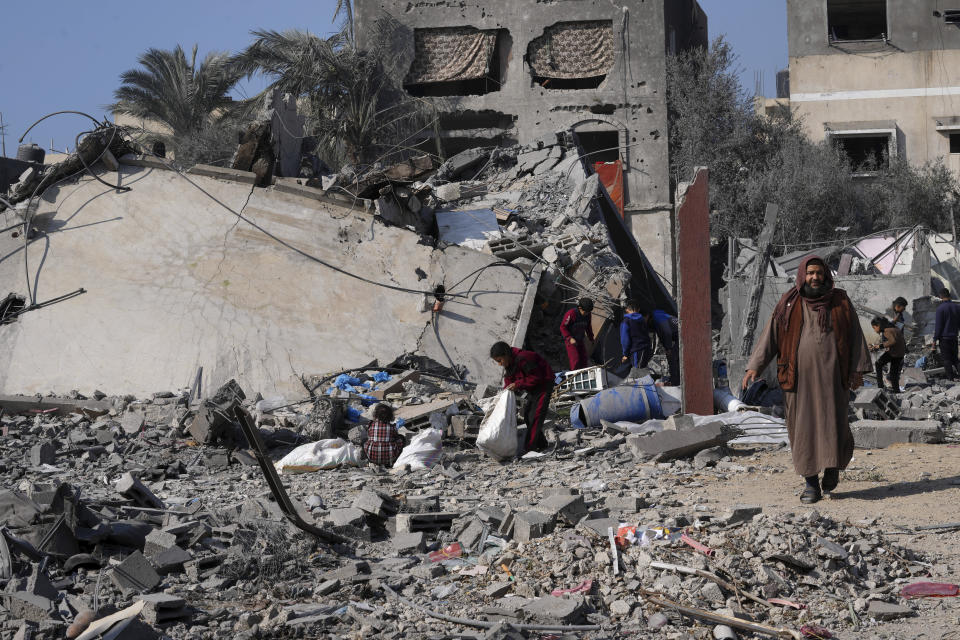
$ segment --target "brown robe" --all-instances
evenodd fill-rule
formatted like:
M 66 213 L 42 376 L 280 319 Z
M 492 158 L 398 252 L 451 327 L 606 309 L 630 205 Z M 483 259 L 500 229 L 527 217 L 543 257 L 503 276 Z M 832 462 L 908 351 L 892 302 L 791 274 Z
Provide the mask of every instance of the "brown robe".
M 854 441 L 848 420 L 849 393 L 841 379 L 836 340 L 832 333 L 822 333 L 818 325 L 816 313 L 801 302 L 803 309 L 803 325 L 797 355 L 797 376 L 796 391 L 784 393 L 786 421 L 795 470 L 802 477 L 812 476 L 827 468 L 845 469 L 853 455 Z M 772 317 L 759 339 L 746 367 L 761 374 L 778 353 L 778 330 Z M 851 372 L 868 372 L 873 369 L 866 342 L 858 320 L 854 316 L 850 344 Z

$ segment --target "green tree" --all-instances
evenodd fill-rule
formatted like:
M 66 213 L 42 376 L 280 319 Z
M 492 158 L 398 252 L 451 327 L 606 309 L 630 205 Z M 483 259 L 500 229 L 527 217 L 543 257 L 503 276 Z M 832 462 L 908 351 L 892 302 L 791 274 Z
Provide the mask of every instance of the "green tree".
M 138 57 L 139 67 L 121 73 L 121 86 L 114 91 L 115 103 L 109 106 L 113 111 L 153 121 L 169 130 L 169 134 L 149 132 L 149 137 L 161 139 L 173 148 L 179 162 L 183 163 L 198 159 L 206 161 L 223 155 L 225 140 L 231 140 L 232 147 L 236 145 L 235 131 L 242 105 L 233 101 L 229 93 L 242 76 L 231 62 L 229 54 L 221 52 L 211 52 L 198 64 L 196 44 L 189 59 L 179 44 L 173 50 L 149 49 Z
M 308 131 L 318 140 L 317 153 L 331 166 L 338 167 L 346 163 L 363 166 L 379 161 L 388 161 L 408 153 L 415 144 L 425 137 L 432 115 L 425 107 L 426 103 L 410 97 L 403 89 L 401 81 L 405 74 L 398 66 L 392 47 L 394 41 L 385 22 L 374 26 L 369 50 L 359 50 L 352 39 L 352 27 L 348 38 L 341 33 L 327 39 L 299 30 L 278 31 L 266 30 L 254 31 L 255 40 L 247 49 L 234 57 L 233 62 L 245 75 L 265 74 L 273 80 L 260 97 L 277 90 L 297 96 L 306 109 Z

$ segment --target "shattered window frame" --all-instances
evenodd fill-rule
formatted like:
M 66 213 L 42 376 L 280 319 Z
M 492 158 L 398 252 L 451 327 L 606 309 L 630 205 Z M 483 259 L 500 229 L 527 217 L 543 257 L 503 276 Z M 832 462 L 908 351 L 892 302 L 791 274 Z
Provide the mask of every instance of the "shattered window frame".
M 888 6 L 886 0 L 825 0 L 825 4 L 827 24 L 827 39 L 828 43 L 861 42 L 886 42 L 889 38 L 890 31 Z M 876 33 L 877 28 L 882 28 L 880 32 Z M 882 15 L 875 15 L 880 11 Z

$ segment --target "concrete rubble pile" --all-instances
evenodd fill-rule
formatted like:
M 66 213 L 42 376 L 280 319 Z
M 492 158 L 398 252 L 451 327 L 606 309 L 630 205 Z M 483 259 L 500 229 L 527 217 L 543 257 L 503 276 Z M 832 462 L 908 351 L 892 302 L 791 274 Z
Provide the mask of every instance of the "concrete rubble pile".
M 528 333 L 528 340 L 552 362 L 564 362 L 563 350 L 553 337 L 565 304 L 587 295 L 597 303 L 597 315 L 613 319 L 631 278 L 630 272 L 611 246 L 609 233 L 597 209 L 597 198 L 603 197 L 598 176 L 585 173 L 575 145 L 563 134 L 554 134 L 529 145 L 471 149 L 460 153 L 434 169 L 428 157 L 419 157 L 383 170 L 377 169 L 358 177 L 350 167 L 323 181 L 328 193 L 346 192 L 353 196 L 373 199 L 379 217 L 387 223 L 414 229 L 440 244 L 458 244 L 477 249 L 525 268 L 541 265 L 539 296 L 546 304 L 538 305 Z
M 537 629 L 595 638 L 654 632 L 667 638 L 700 637 L 748 622 L 770 628 L 843 628 L 913 614 L 917 605 L 898 605 L 899 586 L 928 574 L 937 562 L 897 546 L 870 522 L 840 524 L 811 511 L 773 520 L 755 506 L 719 504 L 702 491 L 703 479 L 757 470 L 748 453 L 706 444 L 663 456 L 637 443 L 665 433 L 690 431 L 688 416 L 670 418 L 673 427 L 647 436 L 626 433 L 614 425 L 583 431 L 564 430 L 560 419 L 552 453 L 501 465 L 480 454 L 468 440 L 481 413 L 475 400 L 493 389 L 463 393 L 461 383 L 426 368 L 386 376 L 362 369 L 322 378 L 311 401 L 286 405 L 282 398 L 248 398 L 232 380 L 204 400 L 168 391 L 146 399 L 120 397 L 2 399 L 8 411 L 0 420 L 0 585 L 3 589 L 0 638 L 237 638 L 336 637 L 427 638 L 462 631 L 461 625 L 433 614 L 467 620 L 481 638 L 537 637 Z M 397 468 L 388 473 L 360 461 L 310 473 L 305 469 L 284 470 L 284 485 L 299 515 L 330 537 L 320 539 L 299 530 L 277 502 L 234 418 L 238 410 L 254 416 L 273 462 L 304 441 L 337 436 L 361 442 L 366 411 L 374 394 L 395 404 L 408 434 L 435 427 L 448 435 L 440 452 L 423 469 Z

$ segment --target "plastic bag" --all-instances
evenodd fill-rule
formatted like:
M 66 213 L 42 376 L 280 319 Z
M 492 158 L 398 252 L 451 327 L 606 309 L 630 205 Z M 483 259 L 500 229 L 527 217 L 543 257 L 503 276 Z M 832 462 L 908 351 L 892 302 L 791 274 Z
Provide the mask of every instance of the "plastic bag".
M 500 460 L 512 458 L 517 454 L 518 446 L 516 397 L 513 391 L 505 390 L 499 393 L 493 408 L 485 417 L 480 427 L 477 439 L 477 446 L 492 457 Z
M 275 464 L 277 471 L 290 473 L 309 472 L 335 468 L 342 465 L 359 466 L 361 459 L 361 452 L 358 447 L 342 439 L 337 438 L 322 440 L 306 444 L 296 448 Z
M 412 470 L 427 469 L 433 466 L 439 458 L 442 449 L 441 444 L 442 432 L 438 429 L 424 429 L 412 437 L 409 445 L 404 448 L 393 466 L 396 469 L 401 469 L 408 464 Z

